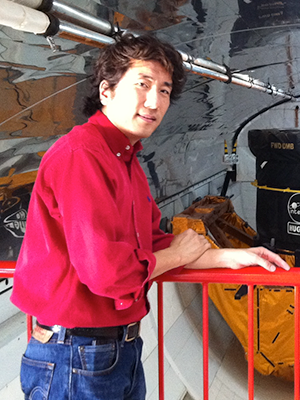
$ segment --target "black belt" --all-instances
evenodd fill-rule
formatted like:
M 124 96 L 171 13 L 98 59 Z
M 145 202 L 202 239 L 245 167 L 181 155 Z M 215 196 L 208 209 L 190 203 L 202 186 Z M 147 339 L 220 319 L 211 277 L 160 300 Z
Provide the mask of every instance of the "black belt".
M 66 328 L 66 335 L 73 336 L 77 336 L 92 337 L 101 339 L 105 339 L 122 340 L 125 332 L 125 341 L 129 342 L 139 337 L 140 326 L 140 322 L 137 322 L 122 326 L 109 327 L 93 328 L 85 328 L 81 327 L 77 328 Z M 51 331 L 55 333 L 59 333 L 62 327 L 59 325 L 49 326 L 40 324 L 37 320 L 37 325 L 42 328 L 46 330 Z

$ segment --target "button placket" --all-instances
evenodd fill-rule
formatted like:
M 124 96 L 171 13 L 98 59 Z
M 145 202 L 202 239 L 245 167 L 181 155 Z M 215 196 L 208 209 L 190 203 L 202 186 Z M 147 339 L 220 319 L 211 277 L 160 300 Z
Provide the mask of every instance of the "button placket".
M 139 248 L 141 248 L 140 237 L 140 235 L 137 229 L 136 213 L 135 212 L 135 201 L 133 201 L 133 213 L 134 227 L 136 234 L 136 236 Z

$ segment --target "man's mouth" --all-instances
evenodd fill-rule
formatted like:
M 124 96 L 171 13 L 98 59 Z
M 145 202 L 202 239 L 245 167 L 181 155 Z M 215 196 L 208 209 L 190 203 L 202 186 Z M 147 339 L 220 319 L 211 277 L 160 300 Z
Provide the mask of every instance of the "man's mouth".
M 150 115 L 146 115 L 138 114 L 140 118 L 141 118 L 146 122 L 147 122 L 151 123 L 156 121 L 156 118 L 155 117 Z

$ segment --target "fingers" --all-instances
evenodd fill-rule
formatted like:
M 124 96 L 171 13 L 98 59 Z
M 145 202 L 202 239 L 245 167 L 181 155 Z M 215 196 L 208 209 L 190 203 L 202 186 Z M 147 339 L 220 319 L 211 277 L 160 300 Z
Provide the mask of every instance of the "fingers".
M 205 251 L 211 248 L 211 244 L 205 237 L 204 239 L 203 248 Z
M 275 271 L 277 267 L 279 267 L 287 271 L 290 270 L 290 267 L 280 256 L 273 252 L 263 247 L 258 247 L 254 248 L 250 248 L 249 251 L 250 251 L 258 256 L 257 263 L 257 264 L 270 271 L 273 272 Z
M 171 246 L 181 259 L 182 265 L 191 263 L 197 259 L 207 250 L 211 247 L 209 242 L 203 235 L 199 235 L 194 231 L 192 229 L 188 229 L 180 234 L 175 236 L 174 240 L 172 241 Z
M 246 267 L 255 266 L 259 266 L 271 272 L 275 271 L 277 267 L 281 268 L 288 271 L 290 268 L 288 264 L 278 255 L 262 247 L 256 247 L 258 248 L 236 249 L 222 249 L 219 257 L 218 258 L 218 265 L 222 267 L 228 267 L 234 269 L 240 269 Z
M 276 266 L 270 262 L 260 257 L 257 257 L 255 264 L 252 265 L 256 265 L 260 266 L 269 271 L 272 272 L 276 271 Z
M 171 246 L 178 245 L 182 245 L 195 244 L 199 243 L 208 242 L 204 236 L 202 235 L 198 235 L 195 231 L 191 229 L 187 229 L 187 230 L 175 236 L 171 244 Z

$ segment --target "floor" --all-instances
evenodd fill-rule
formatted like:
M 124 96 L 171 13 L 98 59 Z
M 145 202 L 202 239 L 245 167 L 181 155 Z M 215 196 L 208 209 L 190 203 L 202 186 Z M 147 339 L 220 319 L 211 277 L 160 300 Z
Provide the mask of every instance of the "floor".
M 183 400 L 193 400 L 193 398 L 188 394 L 190 393 L 187 393 L 184 398 Z
M 5 388 L 1 390 L 0 395 L 1 400 L 24 400 L 24 396 L 21 391 L 20 386 L 19 378 L 17 378 L 14 380 L 8 385 Z
M 209 400 L 244 400 L 248 399 L 248 392 L 247 388 L 248 382 L 247 376 L 248 372 L 243 350 L 237 339 L 234 339 L 224 358 L 221 366 L 210 388 Z M 254 377 L 255 381 L 254 392 L 254 396 L 255 400 L 294 400 L 294 386 L 293 382 L 287 382 L 272 376 L 265 376 L 255 371 Z

